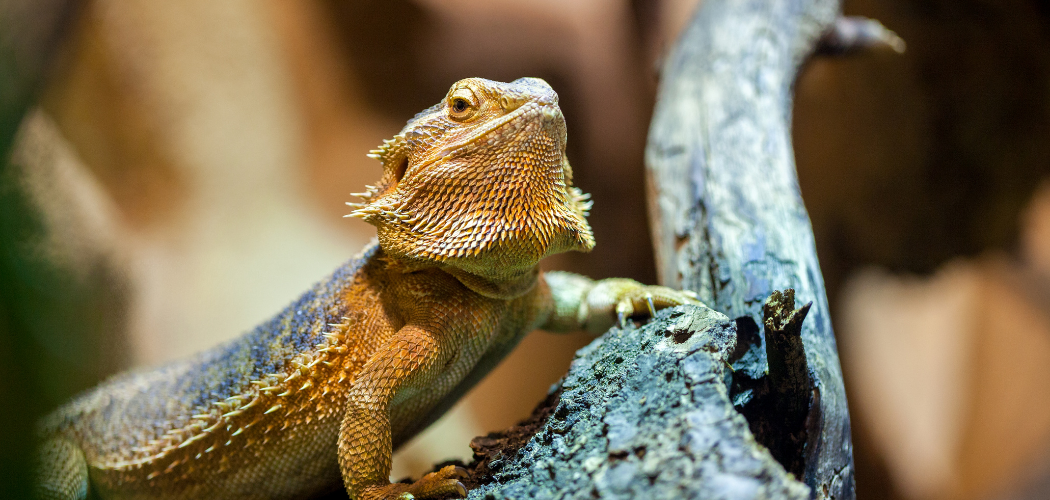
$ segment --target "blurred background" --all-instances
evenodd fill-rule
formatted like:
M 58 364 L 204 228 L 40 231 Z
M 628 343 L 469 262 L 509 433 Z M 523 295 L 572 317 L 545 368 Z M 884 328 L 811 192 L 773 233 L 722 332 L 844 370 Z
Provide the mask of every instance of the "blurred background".
M 415 113 L 439 101 L 453 82 L 473 75 L 507 82 L 522 76 L 542 76 L 558 90 L 569 127 L 569 153 L 579 186 L 595 198 L 591 221 L 599 245 L 592 253 L 554 256 L 545 268 L 655 281 L 644 199 L 642 154 L 662 59 L 698 4 L 695 0 L 327 0 L 281 1 L 1 0 L 0 43 L 14 55 L 5 67 L 43 76 L 42 84 L 18 93 L 19 72 L 0 75 L 1 104 L 19 109 L 9 161 L 0 172 L 0 299 L 0 490 L 24 493 L 33 420 L 118 370 L 161 364 L 233 338 L 278 311 L 366 244 L 374 231 L 357 219 L 343 219 L 349 194 L 378 179 L 381 167 L 364 153 L 395 133 Z M 797 81 L 793 131 L 801 190 L 811 216 L 836 329 L 853 420 L 858 499 L 1050 499 L 1050 3 L 1031 0 L 847 0 L 844 13 L 878 18 L 909 44 L 905 55 L 880 52 L 809 62 Z M 445 458 L 470 459 L 469 439 L 524 419 L 589 338 L 536 332 L 451 412 L 395 455 L 395 478 L 417 474 Z M 35 52 L 33 42 L 55 48 Z

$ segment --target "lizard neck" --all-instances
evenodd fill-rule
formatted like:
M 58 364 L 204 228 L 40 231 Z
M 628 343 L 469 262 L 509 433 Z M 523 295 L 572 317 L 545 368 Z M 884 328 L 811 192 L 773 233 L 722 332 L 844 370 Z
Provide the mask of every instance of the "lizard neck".
M 444 270 L 453 276 L 465 286 L 480 295 L 490 298 L 507 300 L 519 297 L 530 291 L 538 283 L 539 266 L 535 266 L 520 273 L 520 274 L 496 281 L 453 267 L 446 267 Z
M 513 272 L 497 280 L 476 274 L 451 265 L 437 263 L 430 260 L 409 258 L 394 256 L 384 251 L 379 257 L 385 261 L 387 269 L 398 272 L 407 273 L 436 267 L 453 276 L 466 287 L 484 297 L 503 300 L 510 300 L 526 294 L 536 286 L 540 272 L 538 265 Z

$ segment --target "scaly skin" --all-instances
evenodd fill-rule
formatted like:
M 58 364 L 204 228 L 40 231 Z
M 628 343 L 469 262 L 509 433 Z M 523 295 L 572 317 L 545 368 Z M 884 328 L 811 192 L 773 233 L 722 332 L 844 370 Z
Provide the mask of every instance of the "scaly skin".
M 539 273 L 538 261 L 555 252 L 590 250 L 595 243 L 585 217 L 590 202 L 572 184 L 571 169 L 565 157 L 565 125 L 554 91 L 540 79 L 524 78 L 508 84 L 478 79 L 458 81 L 441 103 L 415 116 L 398 135 L 371 154 L 385 166 L 380 184 L 370 187 L 352 214 L 376 225 L 379 239 L 273 319 L 243 337 L 188 359 L 155 370 L 118 376 L 54 412 L 42 425 L 37 488 L 42 498 L 81 499 L 90 491 L 102 498 L 299 498 L 344 486 L 351 499 L 442 498 L 464 496 L 459 470 L 449 466 L 410 485 L 388 483 L 392 450 L 439 417 L 532 330 L 602 332 L 620 317 L 694 301 L 685 293 L 623 279 L 593 280 L 568 273 Z

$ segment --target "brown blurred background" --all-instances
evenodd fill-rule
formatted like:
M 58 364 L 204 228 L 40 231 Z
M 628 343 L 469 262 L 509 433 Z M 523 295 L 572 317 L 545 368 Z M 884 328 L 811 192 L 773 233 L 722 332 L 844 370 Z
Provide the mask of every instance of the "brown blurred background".
M 595 252 L 551 257 L 544 266 L 591 275 L 655 281 L 643 196 L 642 155 L 661 59 L 695 8 L 696 1 L 650 0 L 308 0 L 300 2 L 93 0 L 80 10 L 36 107 L 21 124 L 7 183 L 23 196 L 27 212 L 7 211 L 5 230 L 24 231 L 13 258 L 26 281 L 24 316 L 34 363 L 31 414 L 45 411 L 120 369 L 160 364 L 233 338 L 268 317 L 360 249 L 374 233 L 364 222 L 342 218 L 350 193 L 379 178 L 379 165 L 364 155 L 416 113 L 440 100 L 453 82 L 471 75 L 506 81 L 523 76 L 542 76 L 559 92 L 569 128 L 569 153 L 579 185 L 594 197 Z M 797 84 L 794 135 L 801 189 L 811 215 L 836 327 L 853 418 L 858 494 L 861 499 L 1050 498 L 1050 4 L 1023 0 L 849 0 L 844 12 L 878 18 L 906 40 L 909 51 L 810 61 Z M 510 425 L 528 414 L 588 338 L 531 334 L 518 350 L 444 418 L 396 455 L 394 477 L 417 473 L 446 458 L 468 459 L 471 437 Z

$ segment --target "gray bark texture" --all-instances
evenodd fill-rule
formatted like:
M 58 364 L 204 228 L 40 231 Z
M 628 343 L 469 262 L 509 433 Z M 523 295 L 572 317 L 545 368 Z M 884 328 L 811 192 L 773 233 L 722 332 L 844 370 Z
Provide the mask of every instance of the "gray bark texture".
M 766 449 L 756 443 L 742 414 L 735 410 L 729 392 L 732 383 L 727 362 L 736 347 L 736 324 L 726 316 L 705 307 L 684 306 L 659 312 L 657 319 L 642 327 L 615 328 L 578 352 L 567 376 L 555 386 L 533 421 L 521 424 L 520 433 L 513 429 L 473 440 L 476 462 L 469 467 L 480 484 L 472 484 L 468 498 L 476 500 L 544 499 L 808 499 L 811 490 L 788 474 Z
M 706 304 L 736 320 L 740 338 L 731 360 L 735 369 L 731 393 L 738 409 L 747 417 L 757 440 L 810 487 L 815 498 L 854 498 L 854 485 L 849 416 L 837 351 L 810 223 L 798 189 L 790 133 L 793 84 L 801 65 L 840 12 L 836 0 L 706 0 L 665 62 L 646 153 L 650 209 L 660 281 L 665 285 L 695 290 Z M 770 341 L 770 325 L 762 320 L 764 300 L 775 290 L 791 288 L 800 302 L 812 304 L 800 331 L 808 377 L 800 377 L 797 369 L 783 364 L 797 358 L 790 346 Z

